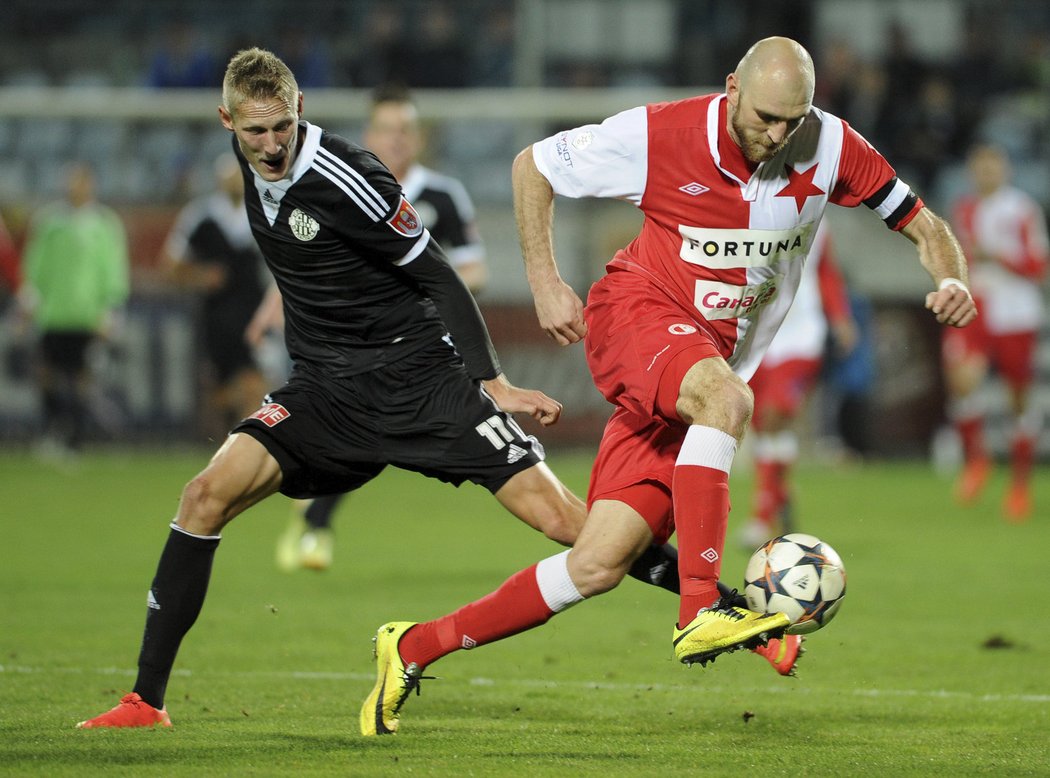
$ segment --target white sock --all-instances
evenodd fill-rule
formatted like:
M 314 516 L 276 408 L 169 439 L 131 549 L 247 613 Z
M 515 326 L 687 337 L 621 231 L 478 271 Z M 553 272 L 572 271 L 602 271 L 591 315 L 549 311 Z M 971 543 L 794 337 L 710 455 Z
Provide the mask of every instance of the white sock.
M 536 571 L 537 582 L 542 596 L 548 607 L 555 613 L 563 611 L 584 599 L 577 589 L 570 576 L 567 567 L 568 550 L 543 560 L 537 564 Z

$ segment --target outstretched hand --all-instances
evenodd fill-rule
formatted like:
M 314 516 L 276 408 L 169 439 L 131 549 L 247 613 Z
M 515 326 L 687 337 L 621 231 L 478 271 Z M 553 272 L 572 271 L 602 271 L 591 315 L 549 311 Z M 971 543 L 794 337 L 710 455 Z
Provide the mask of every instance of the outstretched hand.
M 932 311 L 939 323 L 955 327 L 964 327 L 976 319 L 978 314 L 976 305 L 968 290 L 961 282 L 954 283 L 949 278 L 938 291 L 929 293 L 926 297 L 926 308 Z
M 539 390 L 523 389 L 514 386 L 501 374 L 493 379 L 482 381 L 485 390 L 502 410 L 508 413 L 526 413 L 546 427 L 558 422 L 562 409 L 562 405 Z

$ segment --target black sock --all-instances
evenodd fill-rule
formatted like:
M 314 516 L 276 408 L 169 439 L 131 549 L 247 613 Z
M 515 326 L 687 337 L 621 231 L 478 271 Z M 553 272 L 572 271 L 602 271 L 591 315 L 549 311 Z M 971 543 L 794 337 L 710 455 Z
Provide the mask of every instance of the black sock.
M 654 543 L 636 559 L 628 572 L 630 576 L 642 581 L 668 590 L 673 593 L 678 594 L 680 590 L 677 549 L 671 544 L 658 545 Z
M 730 598 L 730 604 L 735 607 L 748 608 L 746 597 L 735 589 L 718 580 L 717 587 L 721 598 Z
M 678 573 L 678 553 L 676 547 L 670 544 L 660 545 L 653 544 L 635 561 L 629 571 L 629 575 L 639 580 L 665 589 L 676 594 L 680 593 L 680 583 Z M 727 585 L 718 580 L 717 585 L 720 597 L 731 597 L 731 605 L 747 608 L 746 597 Z
M 204 601 L 209 581 L 214 553 L 220 539 L 190 535 L 173 528 L 164 547 L 149 594 L 147 617 L 138 663 L 138 676 L 133 690 L 149 704 L 158 709 L 163 707 L 167 682 L 181 641 L 196 620 Z
M 313 499 L 307 508 L 304 515 L 307 523 L 311 529 L 331 529 L 332 516 L 337 505 L 344 495 L 340 493 L 329 495 L 324 495 Z

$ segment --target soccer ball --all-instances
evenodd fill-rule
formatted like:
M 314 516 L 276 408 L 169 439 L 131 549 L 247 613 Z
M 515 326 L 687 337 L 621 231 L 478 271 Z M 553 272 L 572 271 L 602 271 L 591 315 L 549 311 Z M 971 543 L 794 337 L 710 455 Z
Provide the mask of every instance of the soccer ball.
M 823 627 L 836 615 L 846 591 L 846 574 L 841 558 L 830 545 L 811 535 L 800 533 L 792 533 L 771 539 L 753 554 L 746 568 L 744 593 L 751 610 L 763 613 L 785 613 L 792 623 L 785 631 L 795 634 L 810 633 Z

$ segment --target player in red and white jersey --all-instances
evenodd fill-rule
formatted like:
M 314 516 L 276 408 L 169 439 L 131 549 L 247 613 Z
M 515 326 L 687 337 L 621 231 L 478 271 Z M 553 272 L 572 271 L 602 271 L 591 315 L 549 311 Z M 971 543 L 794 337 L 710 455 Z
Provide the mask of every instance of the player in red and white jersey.
M 788 617 L 751 612 L 716 590 L 729 510 L 728 471 L 753 409 L 749 380 L 792 301 L 818 223 L 827 204 L 866 205 L 914 242 L 934 285 L 925 302 L 939 322 L 961 327 L 976 318 L 976 308 L 966 288 L 966 262 L 947 224 L 922 204 L 881 155 L 843 121 L 813 106 L 814 72 L 809 52 L 793 40 L 771 37 L 754 44 L 727 79 L 725 93 L 633 108 L 601 122 L 559 133 L 524 150 L 515 160 L 512 176 L 520 241 L 541 328 L 563 346 L 586 339 L 586 354 L 595 383 L 615 408 L 604 434 L 591 476 L 588 519 L 573 549 L 518 572 L 493 593 L 446 616 L 421 624 L 390 622 L 376 633 L 377 683 L 361 710 L 362 730 L 380 721 L 396 728 L 401 707 L 426 665 L 456 649 L 481 645 L 536 626 L 582 599 L 615 588 L 639 553 L 676 529 L 679 543 L 680 609 L 671 637 L 678 660 L 705 663 L 720 654 L 783 636 Z M 611 259 L 607 274 L 590 289 L 587 308 L 559 273 L 553 250 L 553 196 L 612 197 L 634 202 L 646 217 L 639 236 Z M 777 640 L 777 650 L 798 645 Z
M 780 532 L 793 530 L 787 516 L 790 501 L 789 474 L 798 454 L 798 437 L 793 425 L 818 378 L 829 333 L 839 351 L 848 353 L 856 343 L 857 333 L 851 314 L 846 286 L 836 260 L 830 233 L 822 221 L 817 231 L 794 302 L 750 382 L 754 397 L 754 411 L 752 420 L 755 480 L 751 521 L 741 527 L 741 541 L 748 548 L 755 548 Z
M 977 391 L 993 366 L 1008 386 L 1013 426 L 1010 451 L 1011 483 L 1002 506 L 1006 519 L 1025 520 L 1031 513 L 1030 475 L 1033 464 L 1035 447 L 1042 421 L 1040 412 L 1029 404 L 1029 392 L 1033 378 L 1038 331 L 1043 321 L 1043 296 L 1039 285 L 1047 272 L 1049 252 L 1046 223 L 1041 207 L 1032 197 L 1011 184 L 1009 162 L 1002 149 L 983 144 L 972 149 L 968 161 L 974 190 L 956 202 L 952 220 L 969 263 L 972 291 L 984 315 L 975 327 L 944 332 L 943 353 L 949 404 L 948 411 L 963 443 L 964 467 L 955 492 L 963 504 L 975 501 L 984 487 L 991 465 L 983 440 L 983 418 L 986 411 Z

